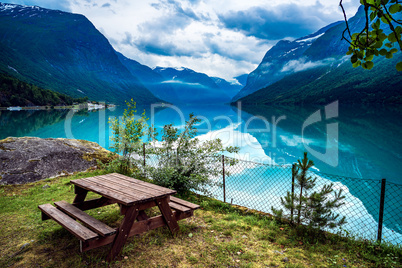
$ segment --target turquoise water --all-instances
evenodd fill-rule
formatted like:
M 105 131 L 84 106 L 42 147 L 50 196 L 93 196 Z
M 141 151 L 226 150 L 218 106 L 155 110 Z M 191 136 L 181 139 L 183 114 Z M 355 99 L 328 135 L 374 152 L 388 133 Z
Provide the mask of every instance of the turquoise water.
M 314 161 L 317 174 L 328 173 L 342 176 L 338 177 L 320 175 L 320 183 L 335 182 L 337 189 L 342 188 L 347 198 L 347 204 L 341 214 L 346 215 L 349 222 L 346 227 L 350 230 L 358 230 L 358 234 L 371 239 L 375 239 L 379 202 L 380 185 L 379 180 L 385 178 L 393 184 L 388 185 L 386 198 L 384 234 L 394 242 L 402 243 L 402 197 L 401 192 L 402 186 L 402 142 L 400 138 L 402 133 L 402 125 L 398 122 L 402 116 L 402 111 L 399 107 L 365 106 L 360 107 L 336 105 L 328 106 L 281 107 L 263 106 L 243 107 L 233 107 L 228 105 L 212 106 L 192 106 L 138 107 L 139 112 L 145 110 L 151 124 L 159 130 L 166 124 L 171 123 L 182 129 L 191 112 L 200 118 L 198 138 L 204 140 L 219 137 L 226 146 L 233 145 L 240 147 L 240 153 L 230 156 L 250 161 L 288 166 L 302 157 L 304 151 L 308 151 L 310 156 Z M 87 111 L 58 110 L 50 111 L 0 111 L 0 140 L 9 136 L 33 136 L 45 138 L 72 138 L 93 141 L 105 148 L 109 147 L 110 130 L 108 120 L 122 115 L 124 107 L 117 107 L 111 110 Z M 290 172 L 285 167 L 284 178 L 272 173 L 278 169 L 267 166 L 236 166 L 227 182 L 227 200 L 233 199 L 234 203 L 269 212 L 270 204 L 278 204 L 281 196 L 285 194 L 289 187 Z M 217 198 L 223 199 L 222 195 L 218 193 Z M 356 180 L 348 177 L 365 179 Z
M 228 105 L 214 106 L 202 106 L 160 107 L 138 107 L 139 112 L 145 109 L 150 122 L 160 129 L 163 125 L 171 123 L 182 128 L 191 111 L 203 121 L 198 125 L 200 139 L 219 138 L 227 145 L 235 145 L 241 147 L 241 154 L 236 156 L 246 160 L 268 163 L 287 164 L 296 162 L 308 148 L 316 152 L 316 155 L 309 154 L 314 161 L 316 168 L 323 172 L 351 177 L 372 179 L 377 180 L 384 178 L 393 182 L 402 184 L 402 160 L 402 126 L 399 122 L 402 112 L 399 107 L 364 107 L 338 106 L 338 117 L 316 123 L 304 128 L 302 133 L 303 125 L 307 118 L 320 109 L 324 119 L 324 107 L 270 107 L 258 106 L 239 109 Z M 124 107 L 117 107 L 113 110 L 87 111 L 74 112 L 69 110 L 41 111 L 0 111 L 0 139 L 10 136 L 35 136 L 45 138 L 71 138 L 82 139 L 96 142 L 104 148 L 108 148 L 110 133 L 108 121 L 109 117 L 118 117 L 122 115 Z M 332 123 L 338 124 L 338 135 L 331 141 L 327 140 L 327 125 Z M 331 155 L 325 156 L 325 150 L 330 151 L 337 147 L 337 161 L 331 161 Z

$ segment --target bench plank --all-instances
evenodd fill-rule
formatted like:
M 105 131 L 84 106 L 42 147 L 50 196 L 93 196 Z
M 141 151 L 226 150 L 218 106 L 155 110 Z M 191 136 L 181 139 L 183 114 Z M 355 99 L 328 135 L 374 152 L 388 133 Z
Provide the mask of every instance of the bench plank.
M 107 236 L 115 233 L 117 231 L 104 223 L 92 217 L 83 211 L 72 205 L 63 200 L 64 201 L 55 202 L 56 207 L 61 210 L 65 213 L 74 218 L 82 222 L 86 226 L 90 229 L 94 231 L 102 236 Z
M 191 208 L 193 210 L 201 208 L 199 207 L 201 206 L 192 203 L 185 200 L 183 200 L 173 196 L 171 196 L 170 199 L 170 201 L 178 204 L 183 206 Z
M 181 212 L 190 212 L 191 210 L 191 208 L 178 204 L 174 202 L 169 202 L 169 206 L 174 209 Z
M 79 239 L 83 241 L 87 241 L 98 237 L 98 235 L 82 225 L 77 222 L 69 216 L 65 214 L 60 210 L 50 204 L 45 204 L 37 206 L 39 209 L 48 216 L 54 220 L 74 235 Z

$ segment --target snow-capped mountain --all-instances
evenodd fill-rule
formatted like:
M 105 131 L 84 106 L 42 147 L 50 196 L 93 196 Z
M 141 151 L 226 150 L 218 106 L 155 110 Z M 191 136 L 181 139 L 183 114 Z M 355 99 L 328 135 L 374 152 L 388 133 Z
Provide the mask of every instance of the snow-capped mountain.
M 286 68 L 288 68 L 289 63 L 296 60 L 302 60 L 304 54 L 308 48 L 312 45 L 314 41 L 323 36 L 324 32 L 341 22 L 337 22 L 321 29 L 315 33 L 292 41 L 286 40 L 281 40 L 267 52 L 259 66 L 252 72 L 248 76 L 246 86 L 232 99 L 235 101 L 271 84 L 275 83 L 287 75 Z
M 349 44 L 342 39 L 342 34 L 345 29 L 345 23 L 338 22 L 325 27 L 313 34 L 292 41 L 286 40 L 280 41 L 268 51 L 259 66 L 248 77 L 246 86 L 233 98 L 233 102 L 240 101 L 244 104 L 285 104 L 308 103 L 327 103 L 337 100 L 343 103 L 360 103 L 365 102 L 388 103 L 402 103 L 402 75 L 396 71 L 395 64 L 402 60 L 402 53 L 396 53 L 392 59 L 381 57 L 374 59 L 375 67 L 369 71 L 361 68 L 353 68 L 347 55 Z M 349 25 L 351 32 L 357 32 L 364 27 L 365 19 L 364 9 L 360 8 L 356 15 L 349 20 Z
M 0 3 L 0 71 L 6 73 L 24 81 L 76 97 L 88 97 L 93 100 L 116 102 L 122 102 L 126 99 L 134 98 L 139 102 L 149 103 L 160 101 L 148 89 L 144 87 L 136 76 L 129 72 L 125 66 L 121 63 L 115 51 L 107 40 L 93 25 L 89 20 L 82 15 L 74 14 L 32 6 L 15 5 Z

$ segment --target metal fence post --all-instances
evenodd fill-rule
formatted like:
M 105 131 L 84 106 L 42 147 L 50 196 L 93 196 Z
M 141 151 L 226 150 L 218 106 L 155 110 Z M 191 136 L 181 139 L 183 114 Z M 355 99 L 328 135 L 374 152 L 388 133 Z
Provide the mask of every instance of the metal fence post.
M 143 143 L 143 165 L 145 168 L 146 164 L 146 149 L 145 151 L 146 147 L 145 149 L 145 143 Z
M 384 211 L 385 193 L 386 180 L 384 177 L 381 181 L 381 187 L 380 206 L 379 215 L 378 228 L 377 241 L 381 243 L 382 236 L 383 218 Z
M 295 176 L 294 172 L 296 168 L 296 164 L 293 164 L 292 167 L 292 178 L 291 195 L 292 200 L 291 215 L 291 224 L 293 224 L 293 220 L 294 204 L 294 190 Z
M 223 173 L 222 171 L 223 177 L 223 200 L 226 204 L 226 191 L 225 176 L 225 157 L 226 156 L 222 155 L 222 169 Z

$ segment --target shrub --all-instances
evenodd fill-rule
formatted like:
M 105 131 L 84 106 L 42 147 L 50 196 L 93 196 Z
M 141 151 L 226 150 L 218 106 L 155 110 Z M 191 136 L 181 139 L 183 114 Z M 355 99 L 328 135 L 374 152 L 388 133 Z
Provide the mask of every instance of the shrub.
M 318 191 L 311 191 L 315 188 L 317 178 L 308 175 L 309 169 L 314 166 L 313 161 L 308 159 L 306 151 L 301 162 L 299 159 L 297 164 L 292 167 L 292 175 L 295 179 L 295 186 L 299 189 L 298 193 L 287 192 L 287 195 L 283 198 L 281 198 L 281 202 L 288 214 L 284 214 L 283 209 L 278 210 L 272 207 L 271 208 L 274 215 L 278 218 L 286 219 L 293 223 L 295 216 L 297 225 L 304 224 L 313 229 L 318 229 L 327 227 L 332 228 L 346 224 L 345 217 L 339 218 L 339 214 L 334 213 L 332 210 L 338 208 L 344 204 L 342 201 L 346 196 L 342 196 L 342 188 L 337 193 L 333 188 L 333 183 L 324 186 Z

